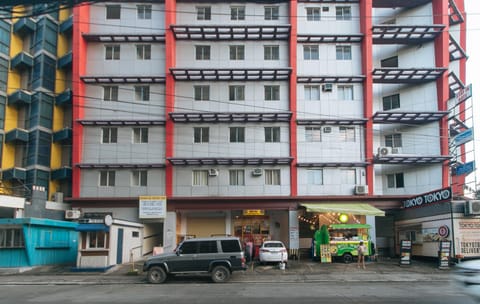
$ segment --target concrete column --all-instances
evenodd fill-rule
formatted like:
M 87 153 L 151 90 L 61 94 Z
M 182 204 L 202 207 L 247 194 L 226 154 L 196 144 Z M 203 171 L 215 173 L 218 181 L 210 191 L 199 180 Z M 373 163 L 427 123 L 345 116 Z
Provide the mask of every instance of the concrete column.
M 163 235 L 164 242 L 163 246 L 164 250 L 164 252 L 171 252 L 175 249 L 176 245 L 176 213 L 174 212 L 167 212 L 167 214 L 166 218 L 164 222 L 164 237 Z

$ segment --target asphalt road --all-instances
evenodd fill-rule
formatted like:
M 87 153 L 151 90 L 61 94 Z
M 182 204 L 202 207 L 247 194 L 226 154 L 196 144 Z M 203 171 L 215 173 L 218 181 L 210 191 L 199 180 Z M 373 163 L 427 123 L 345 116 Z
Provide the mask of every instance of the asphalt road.
M 0 286 L 0 303 L 4 304 L 37 303 L 61 304 L 68 303 L 137 303 L 160 303 L 191 304 L 195 303 L 262 304 L 323 303 L 347 303 L 351 304 L 364 303 L 386 303 L 390 304 L 401 303 L 430 304 L 454 303 L 471 304 L 475 302 L 466 296 L 458 293 L 453 283 L 448 281 L 442 282 L 361 282 L 283 283 L 237 283 L 213 284 L 206 280 L 185 281 L 170 281 L 161 285 L 142 284 L 114 285 L 33 285 L 29 286 L 13 285 Z

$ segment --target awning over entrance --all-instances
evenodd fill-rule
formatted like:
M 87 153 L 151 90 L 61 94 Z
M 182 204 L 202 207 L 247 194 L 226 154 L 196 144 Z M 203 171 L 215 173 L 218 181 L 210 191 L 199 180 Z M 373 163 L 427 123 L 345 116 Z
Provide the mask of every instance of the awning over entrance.
M 96 223 L 94 224 L 79 224 L 76 228 L 75 230 L 78 231 L 84 232 L 103 231 L 107 232 L 109 231 L 109 227 L 107 225 L 103 224 Z
M 366 203 L 325 203 L 327 204 L 322 203 L 316 204 L 306 203 L 300 205 L 306 208 L 307 212 L 316 212 L 321 213 L 330 212 L 334 212 L 350 214 L 362 215 L 385 216 L 385 212 L 370 205 Z

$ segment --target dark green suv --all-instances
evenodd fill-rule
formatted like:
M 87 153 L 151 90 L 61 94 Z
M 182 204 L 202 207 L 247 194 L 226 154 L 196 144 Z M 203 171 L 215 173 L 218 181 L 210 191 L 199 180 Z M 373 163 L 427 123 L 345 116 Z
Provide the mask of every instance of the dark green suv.
M 210 274 L 213 281 L 217 283 L 225 282 L 229 280 L 232 272 L 239 270 L 246 270 L 246 263 L 240 240 L 235 237 L 212 237 L 210 238 L 195 238 L 184 240 L 173 253 L 165 253 L 150 257 L 146 260 L 143 266 L 143 271 L 147 273 L 147 278 L 150 283 L 163 283 L 166 279 L 168 275 L 183 274 Z

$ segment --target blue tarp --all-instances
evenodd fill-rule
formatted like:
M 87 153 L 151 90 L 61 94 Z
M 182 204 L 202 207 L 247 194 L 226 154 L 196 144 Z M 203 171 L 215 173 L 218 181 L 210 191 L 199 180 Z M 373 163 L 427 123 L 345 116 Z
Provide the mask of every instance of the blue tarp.
M 109 226 L 107 226 L 104 224 L 80 224 L 76 227 L 76 231 L 86 231 L 84 232 L 93 231 L 103 231 L 108 232 L 109 230 Z

